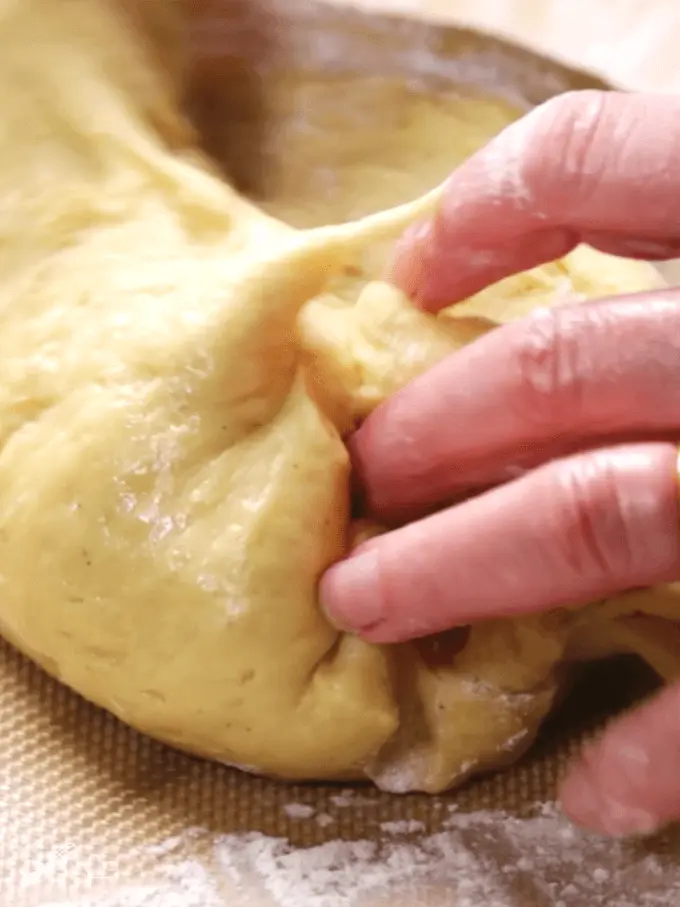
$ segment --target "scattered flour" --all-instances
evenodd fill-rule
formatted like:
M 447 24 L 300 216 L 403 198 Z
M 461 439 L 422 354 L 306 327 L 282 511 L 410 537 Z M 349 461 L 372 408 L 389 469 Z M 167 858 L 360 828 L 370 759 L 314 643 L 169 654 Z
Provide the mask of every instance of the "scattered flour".
M 316 815 L 316 810 L 308 805 L 295 803 L 293 804 L 288 804 L 283 807 L 283 810 L 290 819 L 298 820 L 311 819 Z
M 361 807 L 365 806 L 369 807 L 371 806 L 375 807 L 375 801 L 367 797 L 362 797 L 353 790 L 349 789 L 340 792 L 340 794 L 330 797 L 330 802 L 337 808 Z
M 423 822 L 415 820 L 402 820 L 404 821 L 387 822 L 383 822 L 380 826 L 381 831 L 385 834 L 395 836 L 404 835 L 422 834 L 427 830 Z
M 314 907 L 532 907 L 672 907 L 680 902 L 680 862 L 677 857 L 653 854 L 638 844 L 614 842 L 589 836 L 573 828 L 553 806 L 542 807 L 532 818 L 521 819 L 498 812 L 464 814 L 454 810 L 444 814 L 441 831 L 428 837 L 419 822 L 383 823 L 381 841 L 335 841 L 307 849 L 294 849 L 286 840 L 268 838 L 257 833 L 223 837 L 191 828 L 186 834 L 145 849 L 156 865 L 151 879 L 137 885 L 104 883 L 91 895 L 73 900 L 34 900 L 36 907 Z M 399 839 L 402 834 L 416 835 L 415 839 Z
M 352 806 L 353 791 L 348 791 L 339 795 L 331 796 L 330 801 L 336 808 L 347 808 Z

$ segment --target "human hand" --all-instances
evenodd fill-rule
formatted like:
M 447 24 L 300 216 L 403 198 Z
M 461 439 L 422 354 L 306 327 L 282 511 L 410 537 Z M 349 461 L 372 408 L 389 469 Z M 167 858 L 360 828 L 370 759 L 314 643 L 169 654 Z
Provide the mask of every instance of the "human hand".
M 322 580 L 321 595 L 331 619 L 371 641 L 389 643 L 430 634 L 478 620 L 537 612 L 680 578 L 680 518 L 677 445 L 680 434 L 680 290 L 662 291 L 540 311 L 521 321 L 498 329 L 445 361 L 386 402 L 363 425 L 351 442 L 352 455 L 373 513 L 387 520 L 409 514 L 423 517 L 360 548 L 350 559 L 333 567 Z M 680 98 L 616 93 L 582 92 L 560 96 L 519 121 L 454 173 L 438 216 L 405 235 L 393 262 L 392 277 L 423 308 L 433 312 L 506 276 L 563 256 L 581 241 L 609 253 L 648 260 L 680 257 Z M 573 769 L 562 788 L 563 807 L 576 822 L 606 834 L 646 833 L 680 816 L 680 688 L 670 687 L 652 702 L 614 724 Z M 491 485 L 494 489 L 428 517 L 421 514 Z

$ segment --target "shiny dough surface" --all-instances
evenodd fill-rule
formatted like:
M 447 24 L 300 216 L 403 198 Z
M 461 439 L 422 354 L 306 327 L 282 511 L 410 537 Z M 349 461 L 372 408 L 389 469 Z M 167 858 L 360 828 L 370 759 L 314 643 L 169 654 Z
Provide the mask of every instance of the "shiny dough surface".
M 398 291 L 370 278 L 373 257 L 410 222 L 433 208 L 440 190 L 391 211 L 372 213 L 432 187 L 455 163 L 516 115 L 500 102 L 452 98 L 449 104 L 415 103 L 388 171 L 357 162 L 351 132 L 326 165 L 322 105 L 314 107 L 314 87 L 293 75 L 279 87 L 281 106 L 312 100 L 320 139 L 293 134 L 290 170 L 270 172 L 261 208 L 232 188 L 202 152 L 174 97 L 182 72 L 167 70 L 173 56 L 147 42 L 174 36 L 169 3 L 150 1 L 136 8 L 150 31 L 113 0 L 0 0 L 0 108 L 4 117 L 0 140 L 0 631 L 52 675 L 137 728 L 182 749 L 253 771 L 291 779 L 370 778 L 386 790 L 442 791 L 478 771 L 507 763 L 527 748 L 561 688 L 564 661 L 638 649 L 666 676 L 677 668 L 666 630 L 677 611 L 673 590 L 514 622 L 493 622 L 473 628 L 460 652 L 444 640 L 387 649 L 338 633 L 322 618 L 315 593 L 319 575 L 350 545 L 349 464 L 342 436 L 393 390 L 502 320 L 555 300 L 651 287 L 659 281 L 651 267 L 578 250 L 566 260 L 518 277 L 437 319 L 418 313 Z M 329 185 L 323 217 L 345 225 L 323 227 L 316 213 L 317 186 L 295 169 L 303 154 L 315 155 Z M 449 150 L 437 150 L 448 128 Z

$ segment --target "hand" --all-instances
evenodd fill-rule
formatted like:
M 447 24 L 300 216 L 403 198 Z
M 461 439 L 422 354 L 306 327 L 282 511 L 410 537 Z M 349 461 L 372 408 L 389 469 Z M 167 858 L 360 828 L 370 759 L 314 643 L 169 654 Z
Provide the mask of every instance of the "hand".
M 385 519 L 423 513 L 487 486 L 494 489 L 378 538 L 326 573 L 320 592 L 329 614 L 338 624 L 378 643 L 396 642 L 486 618 L 516 616 L 680 578 L 680 512 L 675 439 L 680 439 L 680 290 L 662 291 L 557 308 L 496 330 L 433 369 L 380 407 L 355 435 L 350 447 L 373 512 Z M 454 173 L 439 215 L 406 236 L 397 251 L 392 276 L 424 309 L 434 311 L 509 275 L 560 257 L 582 242 L 616 255 L 657 260 L 680 256 L 680 98 L 585 91 L 559 97 L 512 126 Z M 649 831 L 680 816 L 680 685 L 614 725 L 572 771 L 561 790 L 564 809 L 576 822 L 603 833 L 621 835 Z

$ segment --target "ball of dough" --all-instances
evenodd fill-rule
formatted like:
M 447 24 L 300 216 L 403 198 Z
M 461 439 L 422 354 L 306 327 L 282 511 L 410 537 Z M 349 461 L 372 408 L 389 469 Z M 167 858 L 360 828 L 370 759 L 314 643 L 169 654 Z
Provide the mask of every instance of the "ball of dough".
M 116 4 L 103 1 L 24 0 L 1 6 L 0 104 L 6 124 L 0 144 L 0 288 L 0 631 L 53 676 L 140 730 L 182 749 L 254 771 L 292 779 L 371 778 L 384 789 L 439 791 L 482 769 L 510 761 L 528 745 L 555 698 L 576 622 L 572 612 L 484 625 L 425 643 L 388 648 L 372 646 L 329 627 L 318 607 L 316 585 L 325 568 L 346 553 L 350 532 L 348 459 L 342 435 L 394 389 L 501 321 L 505 313 L 548 302 L 563 287 L 587 295 L 653 285 L 652 269 L 579 250 L 567 260 L 514 279 L 439 319 L 416 312 L 399 292 L 381 283 L 369 285 L 354 305 L 325 293 L 330 277 L 376 232 L 414 217 L 424 202 L 407 211 L 328 231 L 298 232 L 260 212 L 219 179 L 199 154 L 154 56 Z

